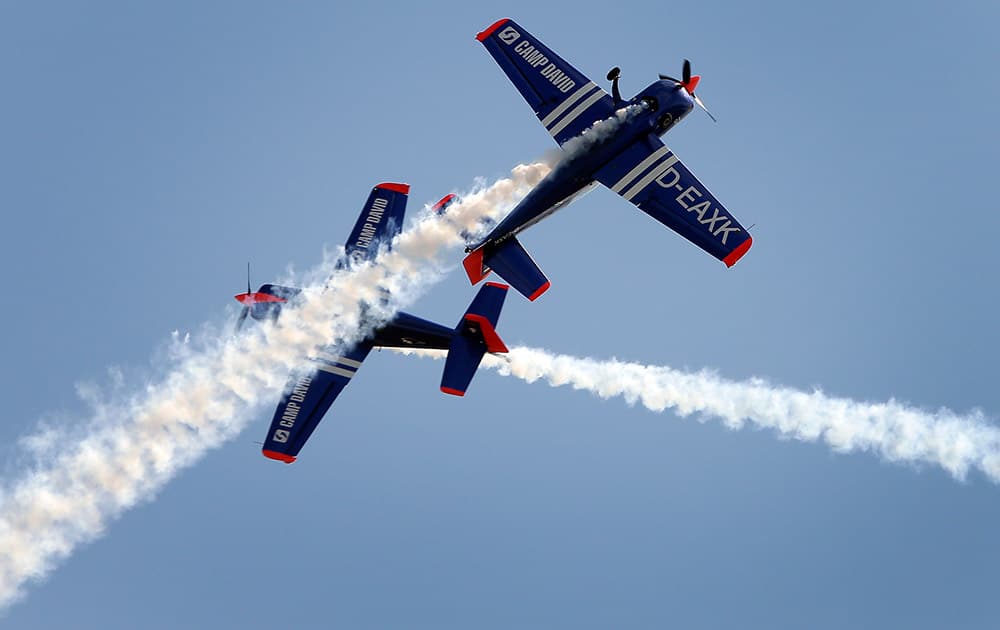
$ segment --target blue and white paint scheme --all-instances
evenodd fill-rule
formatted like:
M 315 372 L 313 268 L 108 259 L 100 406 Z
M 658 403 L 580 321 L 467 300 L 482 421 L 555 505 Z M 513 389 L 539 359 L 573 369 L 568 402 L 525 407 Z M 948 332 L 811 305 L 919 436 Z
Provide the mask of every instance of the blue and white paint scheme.
M 448 350 L 440 389 L 445 393 L 463 397 L 485 353 L 506 353 L 507 348 L 497 334 L 495 328 L 508 289 L 506 285 L 490 282 L 483 286 L 456 327 L 451 328 L 402 312 L 351 348 L 339 351 L 332 348 L 319 349 L 311 359 L 314 370 L 293 375 L 276 409 L 261 451 L 266 457 L 287 463 L 293 462 L 338 395 L 351 381 L 373 348 L 380 347 Z M 383 183 L 373 189 L 346 243 L 344 265 L 373 259 L 380 249 L 390 247 L 393 239 L 402 228 L 409 189 L 407 184 Z M 238 320 L 238 327 L 249 317 L 256 320 L 276 319 L 285 305 L 293 307 L 301 289 L 265 283 L 256 291 L 234 296 L 245 306 Z M 442 207 L 455 196 L 450 195 L 437 204 Z
M 503 18 L 476 36 L 525 99 L 547 131 L 566 152 L 566 158 L 527 195 L 483 240 L 468 247 L 464 266 L 473 285 L 494 271 L 532 301 L 549 289 L 549 281 L 520 244 L 516 235 L 600 182 L 660 222 L 731 267 L 750 249 L 753 238 L 659 138 L 697 106 L 705 107 L 694 91 L 701 77 L 690 75 L 690 64 L 685 62 L 682 81 L 663 76 L 626 102 L 618 93 L 618 68 L 613 69 L 607 77 L 613 81 L 613 97 L 512 20 Z

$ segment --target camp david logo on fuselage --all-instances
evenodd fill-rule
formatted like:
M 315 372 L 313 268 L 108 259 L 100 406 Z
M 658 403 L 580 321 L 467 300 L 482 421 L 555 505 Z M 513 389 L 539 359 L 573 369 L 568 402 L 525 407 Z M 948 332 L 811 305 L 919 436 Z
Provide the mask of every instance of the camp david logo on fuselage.
M 498 36 L 500 40 L 509 45 L 513 44 L 521 35 L 512 27 L 509 26 L 503 30 Z

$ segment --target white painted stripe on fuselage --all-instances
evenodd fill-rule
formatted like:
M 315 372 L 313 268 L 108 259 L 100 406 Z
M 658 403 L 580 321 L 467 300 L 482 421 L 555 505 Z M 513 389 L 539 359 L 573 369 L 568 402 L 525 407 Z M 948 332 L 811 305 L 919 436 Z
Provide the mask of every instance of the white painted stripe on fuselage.
M 551 135 L 554 137 L 561 131 L 574 121 L 585 111 L 598 101 L 605 96 L 604 90 L 598 89 L 595 93 L 590 96 L 582 103 L 575 108 L 553 127 L 549 130 Z
M 546 128 L 575 103 L 593 89 L 599 86 L 593 82 L 589 82 L 568 97 L 547 116 L 541 122 Z
M 348 378 L 349 379 L 353 378 L 355 372 L 353 371 L 335 366 L 328 365 L 324 363 L 317 363 L 317 368 L 323 371 Z
M 670 168 L 680 160 L 674 155 L 670 155 L 667 159 L 651 171 L 636 184 L 622 195 L 626 200 L 630 200 L 653 181 L 661 176 Z
M 611 189 L 614 193 L 619 193 L 642 173 L 665 154 L 671 151 L 668 147 L 664 146 L 648 156 L 616 183 Z

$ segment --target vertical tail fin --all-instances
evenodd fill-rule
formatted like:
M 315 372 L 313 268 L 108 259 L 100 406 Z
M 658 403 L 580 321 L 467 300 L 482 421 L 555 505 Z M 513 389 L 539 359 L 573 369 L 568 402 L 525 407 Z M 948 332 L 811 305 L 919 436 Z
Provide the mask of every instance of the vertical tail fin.
M 442 392 L 459 396 L 464 395 L 482 359 L 486 352 L 504 353 L 508 351 L 495 329 L 508 288 L 506 285 L 490 282 L 481 288 L 456 328 L 448 351 L 441 383 Z

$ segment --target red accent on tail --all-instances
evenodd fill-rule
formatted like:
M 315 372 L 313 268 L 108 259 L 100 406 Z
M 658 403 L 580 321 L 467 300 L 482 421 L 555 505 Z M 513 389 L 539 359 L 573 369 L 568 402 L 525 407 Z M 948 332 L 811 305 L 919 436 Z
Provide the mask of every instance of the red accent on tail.
M 698 84 L 700 80 L 700 75 L 695 75 L 690 77 L 689 81 L 686 84 L 682 84 L 688 93 L 692 93 L 695 91 Z
M 490 281 L 492 282 L 487 282 L 486 285 L 495 287 L 503 290 L 506 291 L 509 289 L 509 286 L 505 284 L 500 283 Z
M 723 259 L 723 261 L 727 267 L 731 267 L 745 255 L 752 245 L 752 237 L 748 236 L 746 240 Z
M 465 320 L 474 322 L 479 324 L 480 329 L 487 347 L 487 351 L 497 353 L 507 353 L 508 349 L 497 333 L 493 325 L 485 316 L 472 313 L 464 315 Z
M 533 301 L 543 294 L 549 289 L 551 285 L 551 281 L 546 281 L 543 285 L 538 288 L 532 295 L 528 297 L 529 301 Z
M 480 247 L 469 254 L 463 261 L 463 265 L 472 284 L 474 285 L 478 283 L 488 276 L 490 272 L 489 268 L 485 268 L 483 263 L 484 251 L 484 247 Z
M 444 393 L 457 396 L 464 396 L 466 392 L 448 387 L 442 386 L 440 390 Z
M 262 450 L 263 455 L 268 458 L 279 461 L 289 464 L 293 463 L 297 457 L 286 454 L 274 451 L 266 450 Z
M 388 190 L 404 194 L 408 194 L 410 187 L 408 184 L 400 183 L 380 183 L 374 188 Z
M 444 211 L 451 203 L 456 197 L 456 194 L 452 193 L 442 198 L 442 199 L 432 206 L 432 210 L 439 213 Z
M 245 293 L 234 296 L 235 299 L 246 306 L 250 306 L 256 303 L 263 303 L 286 302 L 286 299 L 266 293 L 261 293 Z
M 491 35 L 501 26 L 505 23 L 509 21 L 509 18 L 504 18 L 497 21 L 486 29 L 481 32 L 477 34 L 476 39 L 481 42 Z

